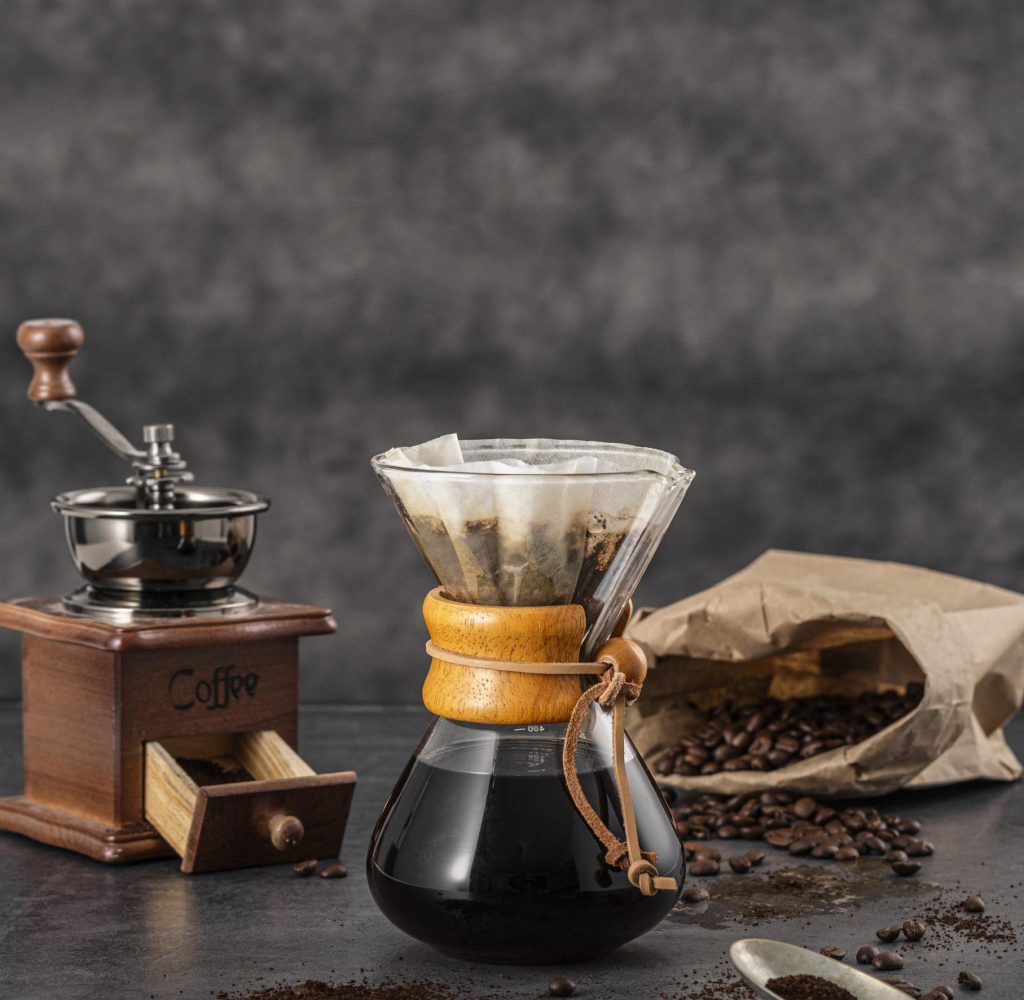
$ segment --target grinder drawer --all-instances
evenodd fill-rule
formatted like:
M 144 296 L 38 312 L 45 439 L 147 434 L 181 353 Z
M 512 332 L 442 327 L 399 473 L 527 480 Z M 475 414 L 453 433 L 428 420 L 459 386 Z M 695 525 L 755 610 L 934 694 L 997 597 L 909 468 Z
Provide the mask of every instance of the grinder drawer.
M 144 803 L 146 819 L 182 858 L 181 871 L 195 873 L 338 856 L 357 778 L 354 771 L 318 775 L 274 730 L 252 732 L 172 738 L 146 743 Z

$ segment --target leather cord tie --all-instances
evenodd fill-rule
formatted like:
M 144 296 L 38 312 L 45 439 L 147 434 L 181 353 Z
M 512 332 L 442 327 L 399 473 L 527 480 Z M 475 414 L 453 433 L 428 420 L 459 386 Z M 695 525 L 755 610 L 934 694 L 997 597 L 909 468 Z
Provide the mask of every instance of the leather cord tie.
M 600 679 L 581 693 L 568 722 L 562 755 L 562 764 L 568 790 L 578 812 L 605 850 L 604 860 L 610 866 L 626 872 L 629 882 L 645 896 L 651 896 L 660 891 L 679 891 L 675 877 L 659 875 L 656 866 L 658 859 L 656 853 L 641 851 L 634 808 L 625 765 L 625 709 L 636 701 L 642 690 L 642 684 L 629 678 L 620 667 L 619 658 L 615 655 L 616 643 L 635 648 L 628 640 L 612 639 L 599 652 L 599 659 L 594 663 L 576 662 L 555 663 L 511 661 L 466 655 L 438 647 L 431 641 L 426 642 L 426 651 L 434 659 L 463 666 L 542 675 L 594 675 Z M 576 750 L 589 709 L 595 701 L 612 715 L 613 772 L 620 802 L 625 840 L 617 838 L 596 812 L 584 793 L 576 765 Z

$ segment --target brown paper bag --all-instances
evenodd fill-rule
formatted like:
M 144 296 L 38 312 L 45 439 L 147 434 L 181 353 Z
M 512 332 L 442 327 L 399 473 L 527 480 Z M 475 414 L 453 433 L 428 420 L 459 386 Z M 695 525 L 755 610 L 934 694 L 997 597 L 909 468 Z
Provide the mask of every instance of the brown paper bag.
M 646 647 L 653 666 L 628 724 L 634 742 L 652 766 L 684 736 L 700 727 L 704 710 L 727 697 L 737 701 L 882 690 L 920 681 L 925 693 L 916 708 L 870 738 L 768 772 L 738 771 L 691 777 L 672 775 L 658 780 L 685 789 L 729 794 L 783 787 L 815 795 L 877 795 L 903 786 L 924 787 L 982 778 L 1013 781 L 1023 770 L 1005 742 L 1001 727 L 1019 708 L 1024 697 L 1024 595 L 925 569 L 898 564 L 770 550 L 740 572 L 714 587 L 659 610 L 638 613 L 626 634 Z

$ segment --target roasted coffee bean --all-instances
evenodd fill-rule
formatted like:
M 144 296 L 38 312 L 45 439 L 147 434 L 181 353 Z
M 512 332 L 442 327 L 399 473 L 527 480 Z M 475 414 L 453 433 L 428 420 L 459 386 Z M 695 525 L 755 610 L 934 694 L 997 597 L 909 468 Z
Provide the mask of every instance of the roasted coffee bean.
M 915 875 L 920 871 L 922 866 L 919 861 L 909 861 L 901 861 L 893 862 L 890 867 L 897 876 L 904 877 Z
M 868 853 L 878 855 L 882 855 L 886 854 L 886 845 L 880 838 L 873 834 L 869 834 L 861 843 L 863 849 Z
M 895 971 L 903 968 L 903 961 L 902 957 L 898 952 L 892 951 L 883 951 L 876 955 L 872 961 L 873 967 L 879 971 Z
M 927 996 L 930 1000 L 954 1000 L 955 996 L 953 989 L 946 984 L 941 984 L 929 991 L 929 993 L 922 997 L 922 1000 Z
M 576 987 L 573 981 L 565 977 L 555 977 L 548 983 L 548 996 L 561 998 L 570 997 L 574 995 Z
M 815 840 L 811 838 L 802 838 L 791 843 L 788 848 L 789 854 L 793 856 L 803 856 L 809 854 L 816 844 Z
M 701 877 L 718 875 L 720 871 L 720 866 L 719 862 L 707 857 L 699 856 L 689 865 L 689 871 L 691 875 Z
M 347 868 L 339 862 L 335 862 L 326 865 L 320 871 L 320 877 L 327 879 L 343 878 L 347 877 L 348 873 Z
M 839 849 L 837 845 L 829 843 L 822 843 L 814 846 L 809 853 L 811 857 L 817 859 L 830 859 L 835 858 Z
M 855 847 L 850 845 L 839 848 L 834 856 L 835 860 L 839 862 L 846 862 L 858 860 L 861 854 Z
M 761 839 L 765 831 L 762 825 L 756 824 L 751 824 L 740 829 L 740 834 L 743 839 L 752 840 L 757 840 Z
M 729 865 L 733 871 L 738 874 L 747 874 L 751 869 L 751 863 L 749 859 L 744 856 L 733 856 L 728 859 Z
M 897 826 L 898 832 L 902 834 L 915 835 L 920 832 L 921 826 L 920 822 L 915 820 L 906 820 L 901 822 Z
M 885 860 L 890 863 L 899 862 L 904 862 L 910 859 L 907 853 L 901 850 L 892 850 L 885 854 Z
M 834 946 L 824 946 L 819 949 L 821 955 L 841 961 L 845 959 L 846 953 L 844 949 Z
M 925 933 L 926 929 L 924 924 L 917 920 L 908 920 L 903 923 L 902 928 L 904 936 L 908 941 L 918 941 L 922 939 Z
M 756 849 L 752 849 L 744 853 L 743 856 L 749 860 L 751 865 L 755 867 L 761 865 L 767 856 L 765 850 Z
M 963 907 L 966 912 L 973 913 L 980 913 L 985 911 L 985 904 L 981 897 L 976 895 L 973 895 L 966 898 L 963 903 Z
M 318 863 L 316 859 L 313 859 L 300 862 L 294 865 L 292 870 L 294 875 L 300 877 L 307 877 L 311 875 L 315 872 Z
M 884 982 L 906 995 L 918 1000 L 922 995 L 922 990 L 914 984 L 905 979 L 892 977 L 888 978 L 880 977 L 880 981 Z
M 718 827 L 717 832 L 719 839 L 735 839 L 740 836 L 740 832 L 739 828 L 732 824 L 727 823 Z
M 866 945 L 859 948 L 856 954 L 856 963 L 870 965 L 879 952 L 879 949 L 872 945 Z
M 784 828 L 769 829 L 764 836 L 765 841 L 774 847 L 784 849 L 789 847 L 797 838 L 791 828 L 786 827 Z
M 689 886 L 684 889 L 681 897 L 684 903 L 691 904 L 695 904 L 708 901 L 710 899 L 710 895 L 707 890 L 702 887 L 693 886 Z
M 807 797 L 803 797 L 793 804 L 792 811 L 797 818 L 808 819 L 816 812 L 817 804 L 814 799 Z
M 958 983 L 967 990 L 976 991 L 981 989 L 983 984 L 981 979 L 974 973 L 967 971 L 961 971 L 958 975 Z
M 876 936 L 881 942 L 890 943 L 896 940 L 899 936 L 902 928 L 898 925 L 891 925 L 880 928 L 876 930 Z

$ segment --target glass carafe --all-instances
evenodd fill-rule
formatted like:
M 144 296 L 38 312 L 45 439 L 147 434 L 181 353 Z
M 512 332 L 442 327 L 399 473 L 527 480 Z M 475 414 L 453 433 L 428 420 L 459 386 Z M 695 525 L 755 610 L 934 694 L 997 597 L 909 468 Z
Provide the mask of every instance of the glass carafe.
M 661 876 L 672 876 L 678 889 L 643 895 L 622 869 L 608 863 L 605 850 L 571 800 L 562 766 L 568 713 L 584 686 L 576 675 L 556 678 L 500 672 L 505 687 L 495 686 L 495 671 L 484 671 L 494 705 L 462 713 L 439 697 L 435 658 L 424 689 L 425 704 L 439 714 L 399 780 L 378 821 L 368 855 L 368 882 L 378 906 L 398 928 L 448 954 L 469 960 L 515 964 L 560 963 L 604 955 L 655 926 L 674 906 L 683 880 L 684 858 L 671 818 L 644 763 L 626 737 L 625 764 L 640 843 Z M 514 463 L 511 470 L 420 467 L 412 459 L 378 456 L 373 464 L 450 602 L 552 611 L 555 605 L 578 605 L 579 631 L 559 658 L 589 660 L 612 632 L 693 476 L 662 452 L 590 442 L 461 442 L 464 463 Z M 588 709 L 576 748 L 574 767 L 587 800 L 616 838 L 625 838 L 622 806 L 614 774 L 611 712 L 595 703 Z M 501 691 L 509 691 L 532 707 L 512 725 L 495 722 L 506 714 Z M 494 518 L 485 531 L 475 527 Z
M 439 717 L 432 726 L 399 781 L 374 831 L 368 863 L 369 887 L 379 907 L 401 930 L 451 956 L 477 961 L 516 964 L 540 964 L 576 961 L 607 953 L 653 928 L 674 906 L 678 894 L 665 891 L 646 897 L 630 884 L 624 872 L 605 863 L 603 850 L 567 795 L 561 757 L 566 725 L 494 726 L 456 722 Z M 683 863 L 679 841 L 669 814 L 640 757 L 627 745 L 626 759 L 638 828 L 645 848 L 658 854 L 658 871 L 682 881 Z M 608 712 L 594 705 L 576 753 L 577 769 L 587 798 L 611 830 L 621 837 L 623 832 L 611 764 L 611 730 Z

